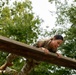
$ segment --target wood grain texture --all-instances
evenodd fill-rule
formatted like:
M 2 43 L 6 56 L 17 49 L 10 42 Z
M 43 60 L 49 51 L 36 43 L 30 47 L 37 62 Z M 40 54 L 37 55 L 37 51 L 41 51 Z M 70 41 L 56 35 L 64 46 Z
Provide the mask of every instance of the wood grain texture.
M 74 60 L 74 59 L 62 56 L 61 58 L 58 58 L 56 54 L 50 52 L 49 54 L 43 54 L 45 53 L 41 50 L 32 46 L 30 46 L 26 44 L 13 40 L 10 39 L 6 37 L 0 36 L 0 51 L 2 51 L 11 53 L 16 54 L 20 56 L 22 56 L 26 58 L 29 58 L 34 59 L 38 61 L 42 61 L 51 63 L 52 64 L 59 65 L 57 66 L 62 66 L 73 69 L 76 69 L 76 60 Z

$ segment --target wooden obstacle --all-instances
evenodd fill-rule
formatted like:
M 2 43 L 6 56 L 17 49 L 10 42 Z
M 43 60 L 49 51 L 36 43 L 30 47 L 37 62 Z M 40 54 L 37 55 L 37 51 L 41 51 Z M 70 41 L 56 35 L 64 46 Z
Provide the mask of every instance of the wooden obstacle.
M 30 46 L 26 44 L 13 40 L 10 39 L 2 36 L 0 36 L 0 51 L 2 51 L 16 54 L 17 55 L 22 56 L 26 58 L 29 58 L 34 59 L 38 61 L 42 61 L 52 63 L 50 64 L 55 64 L 59 66 L 62 66 L 73 69 L 76 69 L 76 60 L 74 60 L 74 59 L 62 56 L 61 58 L 58 58 L 56 54 L 50 52 L 49 54 L 43 54 L 45 53 L 41 50 L 32 46 Z

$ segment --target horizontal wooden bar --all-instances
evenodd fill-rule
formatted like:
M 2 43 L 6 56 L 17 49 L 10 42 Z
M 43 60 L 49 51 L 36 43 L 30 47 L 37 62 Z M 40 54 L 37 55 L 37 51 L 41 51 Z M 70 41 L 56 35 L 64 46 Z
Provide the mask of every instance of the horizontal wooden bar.
M 12 40 L 6 37 L 0 36 L 0 51 L 2 51 L 12 53 L 17 55 L 22 56 L 26 58 L 29 58 L 34 59 L 38 61 L 42 61 L 51 63 L 52 64 L 59 65 L 57 66 L 62 66 L 73 69 L 76 69 L 76 60 L 74 60 L 74 59 L 62 56 L 61 58 L 58 58 L 57 55 L 51 52 L 48 54 L 46 54 L 41 50 L 32 46 L 28 45 L 24 43 L 19 42 L 14 40 Z

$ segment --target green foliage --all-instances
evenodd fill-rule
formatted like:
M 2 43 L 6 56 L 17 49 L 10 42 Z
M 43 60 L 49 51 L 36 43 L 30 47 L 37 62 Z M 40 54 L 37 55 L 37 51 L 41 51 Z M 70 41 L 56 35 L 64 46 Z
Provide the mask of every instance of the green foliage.
M 6 61 L 6 57 L 8 54 L 9 53 L 1 52 L 0 53 L 0 65 L 1 65 Z
M 49 63 L 42 62 L 41 64 L 36 66 L 33 70 L 30 75 L 35 75 L 33 74 L 38 75 L 50 75 L 51 72 L 49 70 L 52 65 L 47 64 Z
M 3 0 L 1 1 L 0 14 L 0 35 L 6 36 L 7 37 L 11 39 L 12 39 L 28 44 L 32 44 L 37 40 L 38 36 L 39 34 L 40 36 L 40 29 L 39 29 L 41 21 L 38 16 L 34 16 L 34 12 L 33 14 L 32 9 L 31 2 L 28 0 L 23 1 L 25 2 L 19 2 L 15 1 L 12 5 L 12 6 L 8 3 L 10 3 L 10 0 L 3 1 Z M 24 59 L 21 57 L 17 58 L 14 60 L 14 66 L 12 66 L 12 68 L 17 69 L 19 71 L 22 67 L 24 63 Z M 0 52 L 1 55 L 0 56 L 1 57 L 0 62 L 1 60 L 0 65 L 1 65 L 5 62 L 6 58 L 6 57 L 8 53 Z
M 9 0 L 3 1 L 3 0 L 1 1 L 0 10 L 0 35 L 6 36 L 12 39 L 22 42 L 29 44 L 31 44 L 35 42 L 38 37 L 39 33 L 40 35 L 40 31 L 39 27 L 41 22 L 40 21 L 39 17 L 35 17 L 33 11 L 32 13 L 32 9 L 31 2 L 29 0 L 25 0 L 25 2 L 19 2 L 15 1 L 13 4 L 13 6 L 9 7 L 8 4 L 9 4 Z M 76 15 L 75 17 L 76 13 L 76 8 L 74 4 L 72 2 L 72 5 L 68 5 L 68 0 L 65 0 L 63 3 L 62 0 L 49 0 L 50 3 L 55 2 L 56 7 L 57 11 L 56 10 L 57 17 L 56 17 L 57 19 L 56 26 L 61 26 L 61 28 L 57 29 L 53 29 L 49 34 L 47 31 L 45 37 L 50 35 L 59 34 L 65 34 L 65 41 L 64 45 L 63 45 L 58 49 L 61 49 L 63 54 L 64 55 L 72 58 L 76 58 Z M 71 75 L 76 74 L 76 70 L 69 69 L 67 68 L 61 67 L 54 65 L 46 63 L 42 62 L 44 63 L 42 63 L 35 68 L 33 70 L 30 75 Z M 14 66 L 12 66 L 12 68 L 17 69 L 19 71 L 23 65 L 24 63 L 24 61 L 22 57 L 20 57 L 14 60 Z M 0 65 L 2 65 L 6 59 L 5 59 L 8 53 L 0 52 L 0 58 L 1 56 L 0 63 L 1 61 Z M 71 26 L 67 28 L 67 25 L 70 24 Z M 4 5 L 6 4 L 7 6 Z
M 29 1 L 21 3 L 19 1 L 18 3 L 16 2 L 14 3 L 14 7 L 10 8 L 11 7 L 4 7 L 1 13 L 1 17 L 0 22 L 1 20 L 0 26 L 1 24 L 1 29 L 0 34 L 5 36 L 10 37 L 14 39 L 19 41 L 28 43 L 29 44 L 36 41 L 38 34 L 40 34 L 39 26 L 40 22 L 39 17 L 34 17 L 34 15 L 31 9 L 32 9 L 31 4 L 31 2 Z
M 63 1 L 63 2 L 59 0 L 54 0 L 56 6 L 57 12 L 56 10 L 57 18 L 56 16 L 57 21 L 56 22 L 56 26 L 61 27 L 57 29 L 54 28 L 53 31 L 54 34 L 61 33 L 65 35 L 64 40 L 65 38 L 65 40 L 64 44 L 58 49 L 62 50 L 62 54 L 65 56 L 67 56 L 75 59 L 76 57 L 76 7 L 74 2 L 72 0 L 72 2 L 70 5 L 68 0 Z M 64 68 L 62 69 L 61 67 L 60 69 L 58 68 L 60 70 L 55 69 L 54 72 L 54 74 L 52 75 L 56 74 L 54 75 L 71 75 L 76 74 L 76 70 L 75 70 Z
M 71 24 L 71 27 L 65 32 L 66 36 L 66 41 L 64 46 L 63 47 L 65 50 L 64 54 L 65 52 L 68 57 L 76 58 L 76 21 L 75 17 L 76 13 L 76 8 L 75 10 L 76 7 L 72 4 L 73 5 L 69 8 L 67 13 L 66 14 Z
M 44 62 L 42 62 L 42 63 L 34 68 L 30 75 L 35 75 L 33 74 L 38 75 L 71 75 L 71 71 L 68 71 L 70 70 L 64 67 L 57 66 L 57 65 Z

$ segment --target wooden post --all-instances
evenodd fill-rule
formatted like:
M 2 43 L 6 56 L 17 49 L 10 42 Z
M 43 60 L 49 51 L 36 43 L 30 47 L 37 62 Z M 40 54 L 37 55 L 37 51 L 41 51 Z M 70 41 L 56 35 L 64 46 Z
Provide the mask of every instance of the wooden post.
M 50 64 L 55 64 L 59 66 L 62 66 L 74 69 L 76 69 L 76 60 L 66 57 L 62 56 L 61 58 L 58 58 L 56 54 L 50 52 L 49 54 L 43 54 L 45 53 L 41 50 L 32 46 L 30 46 L 26 44 L 13 40 L 10 39 L 2 36 L 0 36 L 0 51 L 2 51 L 16 54 L 17 55 L 22 56 L 26 58 L 29 58 L 34 59 L 38 61 L 42 61 L 52 63 Z

